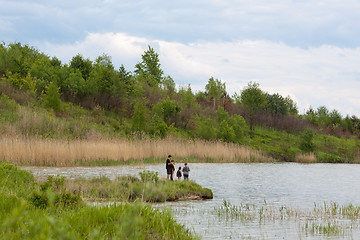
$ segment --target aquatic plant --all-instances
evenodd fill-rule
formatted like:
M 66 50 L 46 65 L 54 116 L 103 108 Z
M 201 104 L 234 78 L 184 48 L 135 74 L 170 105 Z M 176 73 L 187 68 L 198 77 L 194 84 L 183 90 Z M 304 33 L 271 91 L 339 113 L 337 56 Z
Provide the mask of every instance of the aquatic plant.
M 298 209 L 283 205 L 277 207 L 270 205 L 265 201 L 263 205 L 258 206 L 247 204 L 233 205 L 228 201 L 224 200 L 222 205 L 213 209 L 212 213 L 217 216 L 219 220 L 249 222 L 259 222 L 260 225 L 268 221 L 276 222 L 277 221 L 287 221 L 298 222 L 302 229 L 306 234 L 319 235 L 332 235 L 341 236 L 349 234 L 355 228 L 360 229 L 360 206 L 355 206 L 351 204 L 345 205 L 340 205 L 334 202 L 319 204 L 315 203 L 313 209 Z

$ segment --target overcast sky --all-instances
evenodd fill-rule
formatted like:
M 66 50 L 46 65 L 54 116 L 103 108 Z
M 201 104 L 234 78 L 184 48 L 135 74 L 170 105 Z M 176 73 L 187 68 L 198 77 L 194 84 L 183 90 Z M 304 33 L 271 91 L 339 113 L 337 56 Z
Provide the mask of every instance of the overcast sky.
M 289 95 L 297 103 L 300 113 L 304 113 L 311 106 L 315 109 L 320 106 L 325 106 L 330 110 L 337 109 L 345 118 L 346 114 L 360 116 L 360 1 L 356 0 L 229 0 L 184 0 L 180 1 L 168 0 L 85 0 L 25 0 L 0 0 L 0 41 L 7 43 L 19 42 L 30 45 L 51 56 L 56 56 L 66 64 L 78 53 L 92 60 L 106 52 L 111 58 L 117 70 L 122 63 L 129 71 L 133 71 L 135 64 L 141 60 L 141 55 L 149 45 L 159 53 L 161 65 L 166 75 L 170 75 L 178 86 L 190 84 L 194 91 L 204 91 L 206 83 L 211 76 L 225 82 L 229 94 L 239 93 L 250 81 L 259 83 L 262 90 L 271 93 L 279 93 L 285 97 Z

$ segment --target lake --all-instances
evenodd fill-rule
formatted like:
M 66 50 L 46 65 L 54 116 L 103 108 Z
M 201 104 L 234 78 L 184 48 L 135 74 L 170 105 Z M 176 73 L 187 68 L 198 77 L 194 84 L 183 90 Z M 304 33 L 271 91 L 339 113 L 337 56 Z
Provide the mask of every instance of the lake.
M 353 204 L 360 207 L 360 165 L 338 164 L 309 164 L 287 163 L 189 163 L 190 170 L 190 178 L 202 186 L 211 189 L 214 194 L 214 199 L 203 201 L 193 201 L 173 202 L 162 204 L 154 204 L 154 207 L 167 208 L 174 212 L 175 219 L 186 226 L 204 239 L 360 239 L 360 224 L 358 220 L 349 220 L 341 216 L 329 219 L 324 217 L 314 219 L 314 213 L 310 213 L 315 208 L 331 202 L 341 205 Z M 166 176 L 165 164 L 130 166 L 91 167 L 21 167 L 30 171 L 36 176 L 41 177 L 48 175 L 61 175 L 71 178 L 82 177 L 89 178 L 101 176 L 106 176 L 112 179 L 119 175 L 138 175 L 139 171 L 147 170 L 158 171 L 161 178 Z M 237 218 L 233 216 L 220 216 L 217 211 L 224 205 L 224 200 L 234 206 L 247 206 L 253 217 L 245 218 Z M 286 209 L 294 215 L 284 218 L 278 213 Z M 176 168 L 183 165 L 177 164 Z

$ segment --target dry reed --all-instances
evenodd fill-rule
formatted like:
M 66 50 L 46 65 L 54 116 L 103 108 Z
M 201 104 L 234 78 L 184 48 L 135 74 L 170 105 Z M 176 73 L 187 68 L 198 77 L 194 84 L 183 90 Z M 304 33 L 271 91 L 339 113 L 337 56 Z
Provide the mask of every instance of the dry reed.
M 296 156 L 295 160 L 296 162 L 305 163 L 316 163 L 317 161 L 317 159 L 314 153 L 302 153 L 297 155 Z
M 235 162 L 250 162 L 254 161 L 259 162 L 274 161 L 261 153 L 244 146 L 229 143 L 217 142 L 208 142 L 199 140 L 193 141 L 183 141 L 176 139 L 153 140 L 155 139 L 138 140 L 116 139 L 80 140 L 52 140 L 33 137 L 23 138 L 25 137 L 2 137 L 0 140 L 0 159 L 9 162 L 20 165 L 59 166 L 74 166 L 78 160 L 84 163 L 105 160 L 124 162 L 131 160 L 140 162 L 145 159 L 163 159 L 169 154 L 174 155 L 178 161 L 185 161 L 189 158 L 194 158 L 200 161 Z

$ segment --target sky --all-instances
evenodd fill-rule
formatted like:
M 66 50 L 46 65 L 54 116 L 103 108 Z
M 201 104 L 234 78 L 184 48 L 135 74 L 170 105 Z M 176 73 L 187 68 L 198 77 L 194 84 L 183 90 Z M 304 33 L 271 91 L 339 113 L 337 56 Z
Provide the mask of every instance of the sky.
M 159 54 L 161 66 L 165 74 L 173 78 L 178 87 L 190 86 L 194 92 L 204 91 L 210 76 L 225 82 L 228 95 L 238 94 L 251 82 L 259 83 L 261 89 L 271 94 L 278 93 L 285 97 L 290 96 L 296 103 L 301 114 L 305 113 L 310 107 L 316 109 L 321 106 L 326 106 L 330 111 L 335 110 L 339 111 L 343 117 L 347 115 L 360 117 L 360 1 L 356 0 L 205 0 L 76 0 L 0 0 L 0 40 L 6 44 L 16 42 L 33 46 L 51 57 L 55 56 L 67 64 L 77 53 L 93 60 L 105 53 L 111 56 L 113 64 L 117 69 L 123 64 L 128 71 L 134 71 L 135 64 L 141 61 L 141 56 L 149 45 Z

